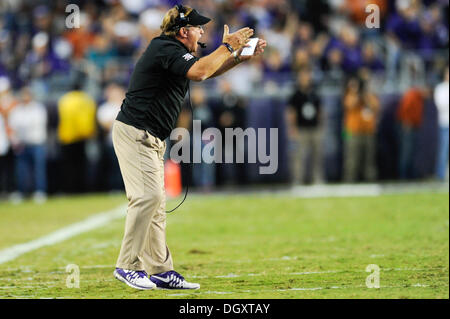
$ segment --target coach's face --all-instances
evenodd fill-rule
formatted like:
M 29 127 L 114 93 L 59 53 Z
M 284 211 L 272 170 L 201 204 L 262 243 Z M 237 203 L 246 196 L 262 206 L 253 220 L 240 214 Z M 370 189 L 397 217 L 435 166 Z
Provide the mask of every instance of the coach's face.
M 204 31 L 202 26 L 188 26 L 186 27 L 187 31 L 187 46 L 190 51 L 190 52 L 194 52 L 197 50 L 198 46 L 198 42 L 204 33 Z

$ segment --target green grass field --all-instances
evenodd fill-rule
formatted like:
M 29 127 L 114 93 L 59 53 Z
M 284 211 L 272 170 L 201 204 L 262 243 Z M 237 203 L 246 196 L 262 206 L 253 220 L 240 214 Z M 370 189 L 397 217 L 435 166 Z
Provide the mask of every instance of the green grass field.
M 115 219 L 105 225 L 52 245 L 39 248 L 0 265 L 0 298 L 132 298 L 159 299 L 163 298 L 204 299 L 211 298 L 244 299 L 273 298 L 290 299 L 313 298 L 449 298 L 449 193 L 419 193 L 373 197 L 300 199 L 287 196 L 236 195 L 232 196 L 190 196 L 180 209 L 168 216 L 167 236 L 176 269 L 191 281 L 199 282 L 203 287 L 196 291 L 136 291 L 113 278 L 112 274 L 123 234 L 124 218 Z M 0 201 L 0 255 L 6 248 L 33 240 L 98 213 L 110 210 L 125 203 L 125 195 L 92 195 L 79 197 L 53 198 L 43 205 L 27 202 L 16 206 Z M 365 269 L 371 263 L 380 267 L 380 288 L 366 288 L 366 277 L 370 275 Z M 80 270 L 80 288 L 70 288 L 66 286 L 68 264 L 77 264 Z M 173 207 L 178 201 L 171 201 L 167 208 Z

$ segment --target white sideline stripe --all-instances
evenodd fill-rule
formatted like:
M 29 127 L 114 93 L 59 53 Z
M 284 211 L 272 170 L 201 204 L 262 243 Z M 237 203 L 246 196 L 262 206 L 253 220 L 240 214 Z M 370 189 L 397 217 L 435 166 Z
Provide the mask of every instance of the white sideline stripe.
M 318 271 L 302 272 L 298 272 L 290 273 L 290 275 L 301 275 L 318 274 L 335 273 L 341 272 L 343 271 L 331 270 L 329 271 Z
M 188 296 L 204 294 L 214 294 L 221 295 L 246 293 L 259 292 L 275 292 L 298 291 L 312 291 L 330 289 L 351 289 L 355 288 L 372 289 L 362 285 L 356 286 L 340 286 L 318 287 L 296 287 L 284 289 L 274 289 L 252 290 L 234 291 L 236 292 L 224 291 L 194 291 L 191 293 L 177 293 L 167 294 L 167 296 Z M 373 289 L 402 288 L 429 288 L 430 286 L 426 284 L 417 283 L 412 285 L 402 286 L 381 286 L 378 288 Z M 20 288 L 16 286 L 3 286 L 5 287 L 0 287 L 0 289 L 15 289 Z M 30 296 L 13 296 L 12 297 L 34 298 L 34 295 Z M 55 299 L 55 297 L 50 297 L 48 298 L 42 297 L 39 299 Z M 35 286 L 27 286 L 29 287 L 19 287 L 21 288 L 35 288 Z M 441 285 L 438 287 L 448 287 L 448 285 Z M 63 299 L 67 299 L 64 297 L 56 297 L 56 299 L 60 298 Z M 52 287 L 57 287 L 55 286 L 49 286 Z
M 209 198 L 221 198 L 233 196 L 279 196 L 283 197 L 285 196 L 301 198 L 318 198 L 351 197 L 376 197 L 382 195 L 405 194 L 410 194 L 419 192 L 434 193 L 449 193 L 449 181 L 445 182 L 427 182 L 405 183 L 374 183 L 352 184 L 331 184 L 301 185 L 295 185 L 288 187 L 278 187 L 263 189 L 243 189 L 239 191 L 228 191 L 230 190 L 219 191 L 206 195 Z M 203 193 L 191 193 L 192 197 L 201 197 L 205 196 Z
M 256 292 L 275 292 L 298 291 L 312 291 L 330 289 L 353 289 L 355 288 L 372 289 L 360 284 L 359 286 L 340 286 L 318 287 L 296 287 L 284 289 L 277 289 L 249 290 L 232 292 L 226 291 L 199 291 L 191 293 L 179 293 L 169 294 L 166 296 L 189 296 L 201 294 L 217 294 L 221 295 L 232 294 L 239 294 L 243 292 L 249 293 Z M 429 285 L 418 283 L 406 286 L 381 286 L 378 288 L 374 288 L 374 290 L 378 289 L 395 288 L 428 288 Z
M 229 273 L 231 274 L 223 275 L 210 276 L 204 275 L 188 275 L 184 277 L 196 279 L 217 278 L 234 278 L 243 277 L 250 276 L 248 277 L 261 276 L 268 276 L 271 274 L 265 273 L 257 273 L 239 274 Z M 324 274 L 331 273 L 354 272 L 365 272 L 365 270 L 325 270 L 323 271 L 312 271 L 296 272 L 281 274 L 279 275 L 301 275 Z M 429 268 L 383 268 L 379 269 L 386 272 L 393 271 L 423 271 L 444 270 L 448 270 L 444 267 L 431 267 Z M 112 264 L 110 265 L 96 265 L 80 266 L 81 269 L 97 269 L 112 268 L 116 267 Z M 3 271 L 19 271 L 27 273 L 34 272 L 28 268 L 7 268 Z M 60 267 L 57 269 L 63 270 L 67 269 L 64 267 Z M 65 271 L 61 271 L 60 273 L 65 273 Z
M 358 197 L 376 197 L 382 195 L 382 189 L 381 185 L 375 184 L 362 184 L 357 187 L 353 185 L 344 184 L 335 186 L 327 185 L 316 185 L 305 187 L 307 186 L 296 186 L 291 189 L 291 194 L 297 197 L 304 198 L 312 198 L 335 197 L 347 197 L 351 196 Z
M 240 274 L 242 275 L 232 273 L 227 275 L 208 276 L 202 275 L 187 275 L 186 278 L 198 279 L 217 278 L 235 278 L 244 277 L 265 276 L 265 275 L 269 276 L 271 274 L 263 273 L 258 273 Z M 346 270 L 329 270 L 325 271 L 316 271 L 296 272 L 281 274 L 280 275 L 292 276 L 303 275 L 325 274 L 334 273 L 338 273 L 347 272 Z M 380 271 L 424 271 L 441 270 L 445 269 L 440 267 L 438 268 L 390 268 L 380 269 Z M 348 272 L 366 272 L 363 270 L 349 270 Z
M 75 223 L 44 236 L 22 244 L 15 245 L 0 251 L 0 264 L 8 262 L 24 254 L 45 246 L 53 245 L 66 240 L 79 234 L 98 228 L 107 224 L 113 220 L 124 217 L 126 213 L 126 205 L 122 205 L 114 209 L 93 215 L 82 221 Z
M 356 184 L 328 184 L 305 186 L 297 185 L 292 187 L 287 193 L 293 196 L 303 198 L 321 198 L 344 197 L 376 197 L 381 195 L 408 194 L 418 192 L 448 192 L 449 188 L 449 182 L 419 182 L 417 183 L 378 183 Z
M 215 276 L 215 278 L 236 278 L 241 276 L 236 274 L 231 273 L 230 274 L 224 275 Z

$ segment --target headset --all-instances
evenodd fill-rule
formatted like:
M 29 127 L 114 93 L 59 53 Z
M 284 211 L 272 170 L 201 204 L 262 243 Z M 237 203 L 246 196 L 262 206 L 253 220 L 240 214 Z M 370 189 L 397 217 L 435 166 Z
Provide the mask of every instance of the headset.
M 189 19 L 186 14 L 186 9 L 183 5 L 177 4 L 176 7 L 177 11 L 178 9 L 179 14 L 176 19 L 175 22 L 174 29 L 180 28 L 185 26 L 189 23 Z
M 179 14 L 176 19 L 174 26 L 170 29 L 175 30 L 176 30 L 189 24 L 189 17 L 185 14 L 186 12 L 186 8 L 181 5 L 176 5 L 177 11 L 178 9 Z M 181 206 L 183 204 L 187 197 L 189 189 L 189 183 L 186 184 L 186 189 L 184 197 L 180 203 L 174 208 L 172 210 L 166 211 L 167 214 L 171 213 Z M 188 88 L 188 100 L 191 113 L 192 117 L 192 119 L 194 118 L 194 114 L 191 100 L 190 89 L 190 85 Z M 206 48 L 207 44 L 200 42 L 197 43 L 203 48 Z M 193 170 L 193 164 L 191 160 L 190 165 L 190 169 L 192 173 Z
M 168 211 L 166 211 L 166 214 L 172 213 L 174 211 L 182 205 L 186 199 L 189 191 L 189 180 L 186 184 L 186 190 L 184 196 L 184 197 L 180 203 L 174 208 Z M 194 113 L 191 100 L 190 87 L 190 85 L 189 84 L 188 91 L 188 100 L 192 118 L 192 121 L 194 118 Z M 190 160 L 190 163 L 191 179 L 193 175 L 193 161 Z
M 181 5 L 176 5 L 177 11 L 178 9 L 179 14 L 176 19 L 174 26 L 170 29 L 175 30 L 177 30 L 189 24 L 189 18 L 186 17 L 185 12 L 186 14 L 186 9 Z M 174 208 L 172 210 L 166 211 L 167 214 L 171 213 L 181 206 L 183 204 L 187 197 L 189 188 L 189 183 L 187 183 L 184 197 L 180 203 Z M 190 87 L 189 85 L 188 92 L 188 99 L 192 117 L 193 119 L 193 111 L 190 94 Z M 199 42 L 199 44 L 202 48 L 207 46 L 204 44 Z M 191 171 L 192 173 L 193 166 L 191 161 L 190 165 Z
M 186 13 L 186 9 L 183 5 L 179 4 L 175 6 L 179 13 L 179 14 L 175 20 L 175 23 L 171 28 L 172 31 L 178 30 L 183 27 L 189 24 L 190 20 L 187 14 Z M 206 48 L 207 46 L 205 43 L 201 42 L 197 42 L 200 46 L 202 48 Z

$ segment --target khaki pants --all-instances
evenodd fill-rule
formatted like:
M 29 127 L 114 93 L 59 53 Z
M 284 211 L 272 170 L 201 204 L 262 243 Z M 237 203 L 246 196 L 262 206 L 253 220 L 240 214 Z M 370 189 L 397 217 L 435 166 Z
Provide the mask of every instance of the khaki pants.
M 322 148 L 323 150 L 322 141 L 323 133 L 321 128 L 300 128 L 298 136 L 293 140 L 291 141 L 293 144 L 290 161 L 292 181 L 294 184 L 299 183 L 303 184 L 309 180 L 316 184 L 319 183 L 323 183 L 324 179 L 323 172 L 323 159 Z
M 359 173 L 363 173 L 363 181 L 373 182 L 376 178 L 376 140 L 374 134 L 365 134 L 357 135 L 349 133 L 345 142 L 344 165 L 344 181 L 348 183 L 358 182 Z
M 164 142 L 145 131 L 115 120 L 113 127 L 113 143 L 124 182 L 128 204 L 124 235 L 121 248 L 116 267 L 134 270 L 144 270 L 149 274 L 155 274 L 167 271 L 173 270 L 172 258 L 166 243 L 165 229 L 166 225 L 164 175 L 164 162 L 163 158 L 166 146 Z

